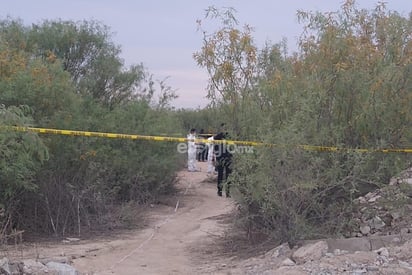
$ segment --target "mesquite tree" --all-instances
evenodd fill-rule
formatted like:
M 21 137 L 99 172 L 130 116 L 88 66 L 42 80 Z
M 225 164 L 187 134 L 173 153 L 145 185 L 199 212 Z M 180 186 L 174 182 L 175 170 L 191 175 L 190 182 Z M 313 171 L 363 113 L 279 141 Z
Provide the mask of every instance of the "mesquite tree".
M 252 28 L 246 25 L 241 29 L 237 28 L 238 23 L 234 15 L 234 10 L 229 8 L 227 9 L 219 10 L 214 7 L 209 7 L 206 12 L 205 19 L 217 19 L 222 23 L 222 27 L 216 31 L 209 33 L 204 26 L 202 21 L 198 19 L 198 26 L 203 36 L 203 45 L 201 50 L 194 54 L 194 58 L 197 62 L 199 66 L 206 68 L 209 75 L 208 93 L 207 96 L 210 99 L 213 106 L 218 106 L 221 104 L 227 107 L 228 124 L 237 134 L 241 133 L 240 126 L 240 114 L 244 112 L 250 102 L 251 93 L 254 79 L 257 72 L 257 50 L 253 42 L 251 34 Z

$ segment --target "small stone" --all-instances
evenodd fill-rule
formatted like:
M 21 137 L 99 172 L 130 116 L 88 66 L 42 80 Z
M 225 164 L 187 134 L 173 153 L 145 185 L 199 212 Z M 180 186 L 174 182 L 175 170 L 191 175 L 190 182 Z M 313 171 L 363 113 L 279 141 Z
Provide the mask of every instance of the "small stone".
M 27 260 L 23 260 L 23 274 L 44 274 L 47 269 L 45 265 L 44 265 L 40 262 L 36 261 L 32 259 L 25 259 Z
M 377 266 L 380 266 L 382 264 L 381 261 L 377 260 L 373 263 Z
M 412 178 L 408 178 L 406 179 L 402 179 L 402 183 L 411 184 L 412 186 Z
M 368 207 L 364 207 L 360 209 L 360 212 L 364 212 L 368 210 Z
M 386 225 L 383 221 L 379 216 L 375 216 L 372 220 L 369 221 L 369 225 L 371 228 L 372 229 L 378 229 L 378 230 L 382 228 Z
M 407 269 L 412 270 L 412 266 L 407 262 L 403 262 L 405 261 L 398 260 L 399 265 L 402 267 Z
M 353 270 L 351 274 L 355 275 L 367 273 L 367 270 L 364 268 L 360 269 Z
M 394 177 L 390 179 L 389 185 L 394 185 L 398 184 L 398 178 Z
M 289 247 L 288 243 L 284 243 L 271 250 L 266 253 L 265 252 L 265 256 L 276 258 L 278 257 L 287 255 L 291 253 L 291 249 Z
M 371 229 L 371 227 L 367 225 L 362 226 L 360 228 L 360 232 L 364 235 L 366 235 L 370 233 Z
M 24 271 L 24 266 L 22 262 L 12 262 L 12 264 L 11 262 L 9 266 L 10 268 L 10 274 L 22 274 Z
M 354 268 L 358 268 L 358 265 L 355 263 L 350 263 L 349 266 L 354 269 Z
M 368 202 L 373 203 L 371 202 L 376 202 L 376 200 L 377 200 L 382 197 L 380 195 L 376 195 L 378 196 L 375 196 L 369 199 Z
M 302 264 L 309 261 L 321 259 L 324 256 L 328 249 L 328 245 L 326 241 L 318 241 L 318 242 L 310 244 L 308 244 L 296 250 L 293 254 L 293 261 L 294 259 L 297 264 Z
M 80 238 L 72 238 L 68 237 L 65 239 L 71 242 L 76 242 L 80 241 Z
M 335 249 L 333 252 L 334 255 L 337 256 L 343 255 L 348 253 L 348 251 L 339 249 Z
M 73 267 L 69 265 L 60 263 L 52 262 L 50 262 L 46 265 L 49 270 L 56 271 L 59 273 L 57 274 L 78 275 L 78 271 Z
M 0 270 L 1 274 L 11 274 L 9 263 L 9 262 L 8 258 L 5 257 L 0 260 Z M 6 273 L 3 273 L 4 272 Z
M 55 262 L 59 263 L 70 264 L 71 262 L 71 257 L 63 256 L 57 256 L 55 257 L 54 257 L 42 259 L 39 261 L 44 265 L 45 265 L 49 262 Z
M 391 212 L 390 214 L 394 220 L 396 220 L 400 218 L 401 216 L 400 212 L 396 211 L 397 212 Z
M 389 252 L 387 248 L 385 247 L 383 247 L 375 251 L 378 255 L 380 255 L 384 257 L 389 257 Z
M 283 262 L 282 260 L 281 266 L 295 266 L 296 264 L 295 262 L 288 258 L 286 258 Z

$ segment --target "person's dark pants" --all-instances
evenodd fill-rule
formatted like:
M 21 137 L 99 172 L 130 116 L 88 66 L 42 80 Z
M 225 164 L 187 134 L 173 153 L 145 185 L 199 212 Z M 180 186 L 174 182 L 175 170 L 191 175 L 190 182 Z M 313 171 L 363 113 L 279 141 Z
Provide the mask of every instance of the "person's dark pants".
M 207 161 L 208 157 L 208 146 L 204 145 L 203 151 L 202 152 L 201 159 L 203 162 Z
M 206 144 L 200 144 L 199 143 L 197 152 L 196 157 L 197 161 L 202 162 L 206 161 L 207 159 L 207 157 L 205 158 L 207 152 L 207 148 Z
M 196 160 L 199 161 L 201 161 L 201 149 L 197 148 L 196 156 Z
M 223 183 L 226 181 L 230 174 L 231 174 L 232 170 L 230 166 L 230 162 L 228 161 L 222 160 L 218 160 L 218 165 L 216 166 L 217 174 L 218 172 L 217 179 L 217 183 L 218 195 L 221 196 L 222 194 L 223 187 Z M 229 197 L 230 195 L 230 182 L 226 182 L 226 196 Z

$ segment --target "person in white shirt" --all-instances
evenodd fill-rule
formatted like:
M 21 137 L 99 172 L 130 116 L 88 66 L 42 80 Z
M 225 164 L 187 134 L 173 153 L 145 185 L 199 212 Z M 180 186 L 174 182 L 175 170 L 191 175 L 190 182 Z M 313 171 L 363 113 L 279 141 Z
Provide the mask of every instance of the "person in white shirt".
M 214 147 L 213 140 L 214 140 L 213 136 L 212 136 L 207 139 L 208 152 L 207 159 L 208 164 L 207 169 L 207 173 L 209 174 L 213 174 L 215 170 L 214 161 Z
M 196 129 L 192 128 L 187 136 L 188 142 L 188 170 L 189 172 L 193 172 L 200 171 L 197 169 L 196 162 L 196 151 L 197 153 L 195 140 L 196 138 Z

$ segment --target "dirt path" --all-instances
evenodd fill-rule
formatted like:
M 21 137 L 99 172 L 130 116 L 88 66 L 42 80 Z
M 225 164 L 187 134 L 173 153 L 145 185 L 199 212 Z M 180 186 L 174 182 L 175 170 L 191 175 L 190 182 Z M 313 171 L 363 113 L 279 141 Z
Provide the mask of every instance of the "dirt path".
M 211 236 L 215 237 L 223 233 L 226 225 L 219 222 L 220 218 L 230 213 L 233 208 L 233 203 L 230 199 L 216 196 L 215 181 L 207 181 L 206 163 L 199 163 L 202 172 L 190 172 L 183 171 L 179 173 L 179 187 L 181 192 L 174 206 L 155 206 L 150 212 L 152 223 L 147 229 L 139 230 L 134 233 L 122 236 L 115 240 L 99 243 L 78 245 L 78 249 L 83 249 L 83 255 L 74 260 L 73 266 L 83 274 L 193 274 L 199 271 L 203 263 L 207 264 L 207 254 L 200 251 L 196 248 L 203 245 L 213 245 Z
M 301 248 L 290 248 L 284 245 L 259 251 L 250 250 L 247 242 L 243 243 L 237 239 L 231 239 L 227 229 L 231 225 L 230 220 L 234 207 L 233 201 L 224 197 L 218 197 L 216 193 L 216 181 L 207 177 L 206 170 L 206 163 L 198 163 L 203 172 L 190 173 L 185 171 L 180 172 L 178 187 L 180 191 L 177 197 L 173 198 L 167 204 L 157 204 L 144 213 L 145 219 L 138 219 L 145 228 L 119 232 L 114 236 L 97 237 L 93 239 L 81 240 L 72 239 L 69 243 L 58 243 L 24 244 L 20 247 L 8 246 L 6 250 L 0 249 L 3 257 L 20 260 L 27 259 L 35 259 L 40 260 L 50 258 L 59 261 L 56 256 L 62 256 L 63 260 L 69 262 L 82 274 L 222 274 L 334 274 L 412 274 L 412 232 L 408 235 L 402 234 L 377 237 L 376 246 L 371 252 L 372 242 L 369 238 L 330 239 L 326 240 L 328 252 L 321 255 L 311 252 L 311 245 L 319 240 L 309 241 Z M 295 260 L 301 258 L 302 251 L 306 251 L 306 257 L 318 257 L 303 263 Z M 299 251 L 298 256 L 294 253 Z M 393 239 L 390 244 L 389 239 Z
M 4 249 L 0 249 L 2 256 L 13 260 L 36 259 L 36 260 L 61 258 L 63 262 L 68 261 L 82 274 L 124 274 L 216 274 L 216 270 L 223 271 L 226 267 L 225 257 L 219 258 L 215 252 L 220 247 L 216 242 L 225 234 L 225 230 L 230 224 L 228 220 L 235 206 L 231 199 L 217 196 L 216 191 L 216 175 L 212 179 L 206 174 L 207 163 L 197 163 L 202 172 L 193 172 L 181 171 L 178 175 L 178 184 L 179 194 L 163 204 L 157 204 L 144 212 L 143 217 L 138 219 L 144 228 L 119 232 L 115 235 L 106 236 L 89 239 L 70 239 L 70 242 L 58 242 L 26 243 L 18 247 L 11 246 Z

